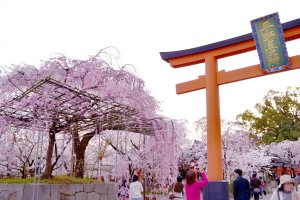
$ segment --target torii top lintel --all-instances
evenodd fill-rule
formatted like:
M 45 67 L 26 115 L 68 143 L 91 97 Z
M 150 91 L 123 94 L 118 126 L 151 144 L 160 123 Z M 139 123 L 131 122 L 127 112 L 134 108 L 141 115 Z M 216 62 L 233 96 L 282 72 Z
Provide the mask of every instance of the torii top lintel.
M 160 52 L 161 58 L 170 64 L 174 68 L 184 67 L 205 62 L 205 59 L 209 57 L 214 57 L 218 59 L 227 57 L 251 51 L 256 49 L 255 43 L 253 39 L 252 32 L 244 35 L 236 37 L 226 40 L 202 46 L 194 48 L 184 50 L 168 52 Z M 234 82 L 251 78 L 262 76 L 267 74 L 263 73 L 259 65 L 256 65 L 227 72 L 224 71 L 218 72 L 218 85 Z M 300 38 L 300 18 L 294 20 L 281 24 L 284 32 L 284 37 L 286 42 Z M 176 90 L 177 94 L 181 94 L 205 88 L 205 76 L 200 76 L 198 79 L 182 83 L 176 85 Z M 291 69 L 300 69 L 300 55 L 296 56 L 290 57 Z
M 222 41 L 202 46 L 189 49 L 182 50 L 169 52 L 160 52 L 161 57 L 164 61 L 169 62 L 172 67 L 176 68 L 183 67 L 195 64 L 204 62 L 205 56 L 210 55 L 214 56 L 218 58 L 222 58 L 250 51 L 256 49 L 254 41 L 252 36 L 252 32 L 247 34 L 243 35 Z M 284 31 L 285 41 L 288 41 L 300 38 L 300 31 L 299 33 L 300 25 L 300 18 L 281 24 Z

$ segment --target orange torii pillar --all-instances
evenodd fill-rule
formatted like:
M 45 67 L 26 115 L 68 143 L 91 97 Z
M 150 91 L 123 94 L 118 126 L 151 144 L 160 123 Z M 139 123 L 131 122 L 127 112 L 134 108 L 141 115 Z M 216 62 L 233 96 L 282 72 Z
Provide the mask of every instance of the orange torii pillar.
M 241 36 L 207 45 L 185 50 L 169 52 L 161 52 L 160 54 L 162 59 L 170 64 L 174 68 L 178 68 L 203 63 L 205 63 L 205 76 L 199 76 L 197 79 L 177 84 L 176 87 L 176 93 L 181 94 L 198 90 L 206 89 L 207 117 L 207 125 L 208 131 L 207 135 L 208 165 L 208 177 L 210 182 L 204 191 L 204 200 L 222 200 L 229 199 L 228 183 L 224 181 L 222 163 L 222 151 L 220 117 L 219 94 L 219 85 L 225 84 L 248 79 L 268 75 L 270 75 L 263 72 L 260 65 L 256 65 L 243 68 L 226 72 L 223 70 L 218 72 L 218 65 L 217 60 L 223 58 L 251 51 L 256 49 L 255 43 L 253 39 L 252 32 Z M 284 37 L 286 42 L 300 38 L 300 18 L 283 24 L 282 25 L 284 32 Z M 289 57 L 291 65 L 290 69 L 273 73 L 277 73 L 300 68 L 300 55 Z
M 208 162 L 208 177 L 212 180 L 216 181 L 217 180 L 223 180 L 222 159 L 222 151 L 221 134 L 221 130 L 219 98 L 219 89 L 217 79 L 218 68 L 217 61 L 216 57 L 205 57 L 206 90 L 206 96 L 207 118 L 207 132 L 208 130 L 207 140 L 208 158 L 207 156 Z

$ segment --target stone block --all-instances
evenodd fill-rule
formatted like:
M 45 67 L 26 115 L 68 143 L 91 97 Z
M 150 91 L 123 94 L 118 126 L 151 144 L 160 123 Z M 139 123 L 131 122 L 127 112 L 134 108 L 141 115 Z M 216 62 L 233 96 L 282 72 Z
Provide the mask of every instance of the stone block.
M 75 191 L 76 193 L 81 192 L 85 191 L 84 190 L 84 188 L 83 184 L 76 184 L 74 185 L 75 187 Z
M 107 194 L 100 194 L 100 200 L 118 200 L 116 199 L 109 199 Z
M 83 200 L 87 199 L 87 193 L 85 192 L 77 192 L 75 195 L 75 200 Z
M 23 198 L 24 184 L 11 184 L 11 191 L 10 189 L 11 197 L 9 198 L 17 200 L 22 200 Z
M 7 190 L 3 190 L 1 191 L 0 192 L 0 200 L 8 200 L 9 198 L 9 191 Z
M 1 184 L 1 188 L 0 191 L 5 190 L 9 190 L 11 185 L 12 184 Z
M 84 184 L 84 192 L 90 193 L 95 191 L 95 185 L 93 184 Z
M 53 200 L 60 200 L 59 185 L 57 184 L 51 184 L 50 187 L 50 199 Z
M 87 193 L 87 199 L 85 200 L 100 200 L 100 195 L 99 194 L 95 192 L 90 192 L 92 193 Z
M 39 184 L 41 185 L 36 185 L 37 197 L 37 199 L 50 200 L 51 200 L 50 193 L 51 195 L 51 185 L 49 184 Z
M 107 196 L 109 200 L 117 200 L 118 198 L 117 193 L 118 195 L 117 186 L 116 184 L 107 184 L 108 192 L 107 191 Z
M 117 190 L 115 184 L 82 184 L 84 185 L 78 184 L 0 184 L 0 200 L 6 200 L 10 199 L 11 200 L 91 200 L 91 199 L 95 200 L 99 199 L 104 200 L 117 200 Z
M 17 200 L 17 193 L 15 192 L 14 192 L 10 193 L 10 195 L 9 200 Z
M 31 200 L 35 198 L 36 194 L 35 188 L 34 186 L 36 185 L 32 184 L 25 184 L 24 186 L 23 195 L 23 199 L 21 200 Z
M 59 187 L 59 192 L 69 196 L 74 195 L 75 195 L 75 186 L 71 184 L 60 184 Z
M 61 193 L 60 196 L 60 200 L 75 200 L 75 196 L 73 195 L 68 195 Z
M 107 185 L 108 184 L 95 184 L 94 186 L 95 190 L 94 191 L 99 194 L 106 194 L 108 190 Z
M 37 199 L 50 200 L 50 185 L 46 184 L 36 184 L 38 185 L 32 184 L 25 184 L 24 186 L 23 195 L 23 199 L 21 200 L 28 200 Z

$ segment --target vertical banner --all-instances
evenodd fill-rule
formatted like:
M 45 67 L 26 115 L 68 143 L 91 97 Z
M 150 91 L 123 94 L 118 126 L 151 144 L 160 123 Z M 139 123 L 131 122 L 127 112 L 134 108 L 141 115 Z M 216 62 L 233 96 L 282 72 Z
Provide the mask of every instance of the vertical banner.
M 285 43 L 284 38 L 283 32 L 278 13 L 273 13 L 275 14 L 268 15 L 251 21 L 251 25 L 253 33 L 253 37 L 255 42 L 261 65 L 263 71 L 268 72 L 273 72 L 286 69 L 290 67 L 290 63 Z

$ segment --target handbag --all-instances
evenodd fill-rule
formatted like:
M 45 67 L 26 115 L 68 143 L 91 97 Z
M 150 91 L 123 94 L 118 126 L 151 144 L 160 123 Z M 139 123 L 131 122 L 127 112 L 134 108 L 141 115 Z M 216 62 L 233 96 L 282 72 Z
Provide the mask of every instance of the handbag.
M 169 199 L 172 199 L 176 197 L 172 194 L 170 194 L 169 197 Z

